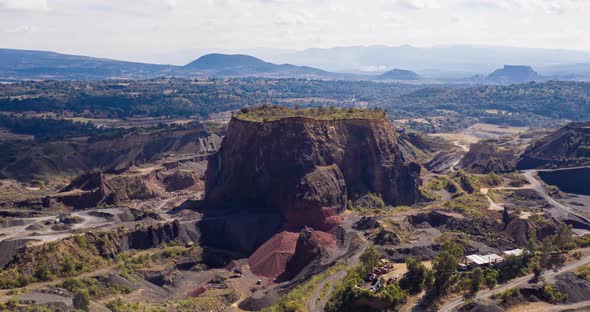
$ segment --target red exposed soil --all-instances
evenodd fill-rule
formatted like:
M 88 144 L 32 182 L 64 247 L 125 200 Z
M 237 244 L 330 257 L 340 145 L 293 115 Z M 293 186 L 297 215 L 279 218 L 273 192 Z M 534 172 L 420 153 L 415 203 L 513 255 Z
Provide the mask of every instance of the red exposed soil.
M 194 297 L 198 297 L 199 296 L 207 291 L 207 287 L 203 285 L 202 285 L 189 292 L 187 295 L 188 298 Z
M 304 240 L 305 244 L 302 247 L 302 233 L 284 231 L 277 234 L 261 246 L 252 254 L 248 260 L 251 270 L 254 274 L 267 277 L 275 278 L 286 273 L 286 270 L 298 272 L 287 272 L 289 276 L 295 275 L 318 254 L 320 248 L 331 248 L 336 246 L 336 242 L 334 236 L 329 233 L 318 231 L 314 231 L 309 228 L 305 228 L 308 232 Z M 296 251 L 303 254 L 297 255 Z M 292 260 L 298 260 L 294 264 Z
M 283 231 L 275 235 L 261 246 L 249 257 L 248 261 L 251 270 L 254 274 L 273 278 L 278 276 L 283 273 L 289 260 L 294 254 L 299 233 Z

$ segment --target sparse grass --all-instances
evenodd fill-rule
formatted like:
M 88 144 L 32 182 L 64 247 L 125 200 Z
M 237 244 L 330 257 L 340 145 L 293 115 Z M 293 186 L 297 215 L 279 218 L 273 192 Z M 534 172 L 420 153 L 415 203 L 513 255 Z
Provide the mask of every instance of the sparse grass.
M 581 278 L 585 279 L 586 281 L 590 282 L 590 265 L 584 265 L 586 266 L 579 267 L 576 272 L 576 275 Z
M 504 177 L 510 180 L 509 185 L 509 186 L 514 187 L 520 187 L 525 185 L 528 184 L 528 180 L 521 174 L 516 172 L 514 173 L 505 174 Z
M 324 286 L 321 291 L 320 294 L 317 299 L 316 302 L 317 303 L 321 302 L 323 299 L 328 293 L 332 284 L 329 280 Z
M 248 108 L 243 108 L 239 111 L 234 113 L 233 117 L 243 120 L 255 122 L 275 121 L 286 118 L 297 117 L 304 117 L 319 120 L 331 120 L 354 119 L 385 119 L 386 115 L 385 111 L 376 109 L 365 109 L 347 108 L 347 109 L 331 107 L 309 108 L 289 108 L 270 105 L 263 105 L 258 107 Z
M 456 181 L 465 191 L 469 193 L 478 192 L 482 188 L 489 188 L 498 186 L 502 184 L 503 180 L 502 176 L 495 174 L 488 174 L 482 175 L 470 174 L 463 171 L 459 171 L 452 175 L 452 179 Z
M 497 299 L 506 300 L 510 298 L 514 298 L 519 296 L 520 294 L 520 289 L 518 288 L 511 288 L 501 292 L 494 292 L 491 297 L 493 299 Z
M 473 217 L 482 217 L 486 215 L 487 210 L 489 203 L 484 195 L 479 192 L 468 194 L 466 193 L 456 197 L 449 201 L 445 202 L 444 207 L 445 208 L 465 214 L 471 215 Z
M 495 203 L 500 205 L 504 203 L 504 192 L 501 190 L 495 189 L 491 189 L 488 191 L 488 195 Z
M 306 311 L 306 304 L 320 282 L 329 276 L 345 268 L 345 265 L 339 263 L 319 274 L 315 275 L 307 281 L 291 290 L 290 292 L 283 296 L 277 304 L 263 310 L 263 311 L 267 312 L 290 311 L 299 311 L 303 312 Z M 322 291 L 324 292 L 325 287 Z

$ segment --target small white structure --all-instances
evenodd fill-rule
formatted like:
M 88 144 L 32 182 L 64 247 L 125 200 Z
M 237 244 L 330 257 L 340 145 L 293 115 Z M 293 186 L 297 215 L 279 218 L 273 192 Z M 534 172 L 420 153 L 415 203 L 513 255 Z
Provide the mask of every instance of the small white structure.
M 519 256 L 525 253 L 525 250 L 523 249 L 515 249 L 511 250 L 503 251 L 503 254 L 509 256 Z
M 483 267 L 493 265 L 495 265 L 503 261 L 502 257 L 496 254 L 481 255 L 473 254 L 474 255 L 469 255 L 465 257 L 465 263 L 471 267 Z

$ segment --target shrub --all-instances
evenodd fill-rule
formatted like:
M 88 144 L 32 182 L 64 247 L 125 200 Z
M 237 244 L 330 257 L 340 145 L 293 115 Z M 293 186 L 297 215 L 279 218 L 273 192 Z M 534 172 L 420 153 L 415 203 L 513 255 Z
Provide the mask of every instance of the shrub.
M 89 311 L 90 303 L 90 296 L 87 290 L 85 289 L 81 289 L 83 290 L 77 290 L 74 295 L 73 300 L 73 304 L 74 308 L 84 311 Z
M 359 209 L 380 209 L 386 206 L 383 200 L 380 195 L 371 193 L 369 193 L 365 195 L 356 200 L 353 204 L 354 208 Z
M 403 277 L 400 281 L 400 285 L 403 289 L 408 290 L 410 294 L 415 294 L 420 292 L 424 289 L 425 285 L 425 281 L 427 274 L 428 269 L 421 263 L 410 257 L 406 262 L 406 264 L 408 271 Z
M 561 303 L 567 300 L 567 294 L 564 294 L 557 290 L 554 285 L 545 285 L 543 289 L 543 293 L 546 297 L 547 300 L 552 303 Z
M 49 267 L 46 262 L 42 261 L 37 265 L 33 276 L 37 279 L 41 281 L 50 281 L 53 277 L 53 276 Z

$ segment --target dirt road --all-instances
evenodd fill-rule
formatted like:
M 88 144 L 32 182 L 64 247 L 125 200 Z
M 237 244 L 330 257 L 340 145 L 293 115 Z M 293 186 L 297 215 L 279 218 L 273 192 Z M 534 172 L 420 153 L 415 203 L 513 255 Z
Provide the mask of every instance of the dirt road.
M 347 268 L 340 270 L 322 280 L 317 286 L 307 304 L 307 310 L 310 312 L 316 312 L 323 311 L 323 308 L 334 289 L 335 284 L 346 276 L 346 272 Z M 355 266 L 359 263 L 361 255 L 369 244 L 368 242 L 362 233 L 352 228 L 352 224 L 358 219 L 352 212 L 342 226 L 348 232 L 352 232 L 358 234 L 362 241 L 362 247 L 360 248 L 349 258 L 347 267 Z M 329 281 L 330 287 L 323 297 L 320 297 L 325 286 Z
M 482 299 L 491 297 L 492 293 L 501 292 L 516 287 L 521 287 L 527 285 L 529 280 L 533 278 L 533 274 L 514 279 L 506 283 L 496 286 L 493 290 L 488 290 L 478 293 L 475 299 Z M 556 275 L 573 270 L 579 267 L 590 263 L 590 256 L 586 256 L 586 257 L 556 270 L 550 270 L 543 272 L 542 276 L 546 282 L 550 283 L 554 282 Z M 459 307 L 464 303 L 464 299 L 461 297 L 448 302 L 439 309 L 439 312 L 446 312 L 457 311 Z

